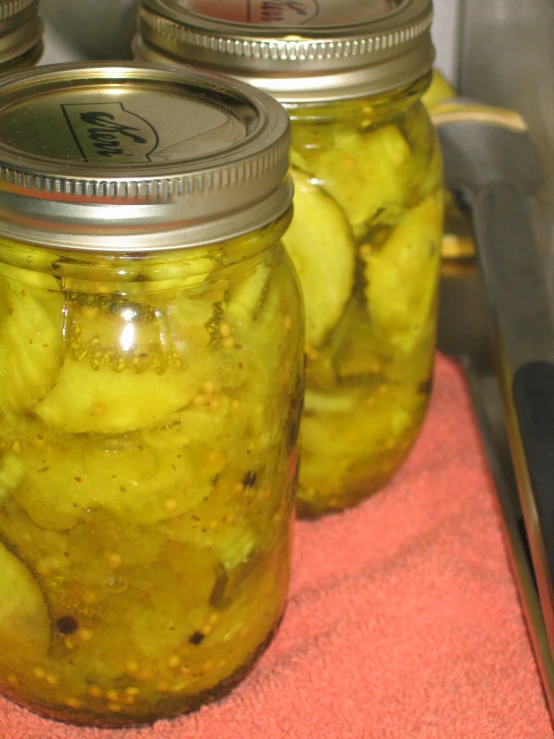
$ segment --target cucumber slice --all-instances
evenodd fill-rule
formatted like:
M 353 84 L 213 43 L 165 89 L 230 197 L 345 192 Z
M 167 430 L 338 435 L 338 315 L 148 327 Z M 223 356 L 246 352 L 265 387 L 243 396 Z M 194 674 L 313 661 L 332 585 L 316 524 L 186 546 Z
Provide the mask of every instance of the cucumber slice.
M 397 170 L 411 158 L 411 149 L 406 139 L 396 125 L 387 125 L 376 129 L 361 132 L 354 129 L 341 129 L 336 132 L 331 145 L 324 149 L 302 149 L 301 160 L 305 168 L 314 175 L 326 191 L 341 207 L 346 214 L 351 225 L 355 227 L 370 222 L 379 210 L 404 201 L 404 184 Z
M 235 388 L 221 383 L 231 398 L 231 410 L 226 420 L 230 433 L 227 447 L 236 451 L 249 447 L 251 451 L 266 449 L 281 438 L 289 403 L 290 386 L 296 382 L 298 363 L 303 359 L 298 354 L 298 347 L 302 345 L 303 321 L 296 320 L 299 299 L 298 284 L 291 268 L 290 260 L 282 246 L 272 250 L 271 262 L 252 270 L 249 276 L 232 290 L 222 326 L 232 341 L 233 348 L 226 349 L 229 359 L 225 361 L 229 371 L 229 381 L 236 377 Z
M 112 295 L 117 293 L 138 298 L 163 293 L 179 294 L 185 289 L 201 285 L 218 266 L 212 257 L 202 256 L 207 250 L 191 250 L 189 259 L 184 260 L 182 252 L 164 259 L 119 257 L 115 259 L 103 259 L 99 257 L 92 260 L 83 262 L 65 257 L 58 258 L 54 265 L 53 270 L 67 292 L 101 296 Z
M 49 650 L 51 636 L 48 610 L 41 589 L 29 571 L 18 558 L 0 543 L 0 652 L 9 652 L 25 659 L 37 659 L 46 656 Z
M 66 357 L 55 387 L 32 409 L 43 421 L 61 431 L 73 433 L 115 433 L 132 431 L 154 422 L 186 406 L 196 394 L 200 384 L 212 374 L 214 361 L 208 350 L 209 334 L 205 326 L 214 309 L 204 301 L 179 298 L 162 307 L 132 302 L 118 296 L 96 296 L 70 294 L 67 304 L 66 338 L 67 344 Z
M 338 393 L 323 393 L 310 390 L 306 390 L 304 402 L 304 412 L 308 415 L 319 412 L 328 413 L 347 413 L 351 412 L 355 405 L 357 398 L 351 393 L 346 392 Z
M 2 255 L 2 240 L 0 236 L 0 276 L 6 279 L 15 291 L 26 290 L 28 286 L 35 290 L 35 294 L 40 294 L 48 291 L 59 292 L 60 288 L 58 283 L 53 274 L 56 259 L 55 255 L 46 253 L 42 254 L 29 253 L 23 261 L 21 244 L 14 244 L 12 248 L 17 248 L 17 255 L 19 264 L 12 264 L 1 261 Z M 14 258 L 13 251 L 6 254 L 6 258 Z
M 178 516 L 194 508 L 210 495 L 216 478 L 226 462 L 224 455 L 212 455 L 199 444 L 183 444 L 153 449 L 138 436 L 125 435 L 118 437 L 102 437 L 95 439 L 71 440 L 70 444 L 48 444 L 38 449 L 32 447 L 22 451 L 22 457 L 26 463 L 26 477 L 15 497 L 32 521 L 43 528 L 60 531 L 72 526 L 89 511 L 101 508 L 116 515 L 130 524 L 149 525 Z
M 10 453 L 5 453 L 0 460 L 0 508 L 13 490 L 17 489 L 23 478 L 25 469 L 24 464 L 18 456 Z
M 45 290 L 18 282 L 0 279 L 0 410 L 16 412 L 29 408 L 44 397 L 57 380 L 63 356 L 63 298 L 61 292 Z
M 143 429 L 140 433 L 140 440 L 154 450 L 175 450 L 179 453 L 181 449 L 197 448 L 205 460 L 205 465 L 211 469 L 211 476 L 217 474 L 223 467 L 222 462 L 236 454 L 236 449 L 242 449 L 247 442 L 246 434 L 250 423 L 250 413 L 245 412 L 244 405 L 236 407 L 235 398 L 231 398 L 225 390 L 211 394 L 203 393 L 206 405 L 192 406 L 168 417 L 162 422 Z
M 339 325 L 333 333 L 329 346 L 332 358 L 333 376 L 336 382 L 343 386 L 357 385 L 362 381 L 365 386 L 373 385 L 381 372 L 383 364 L 389 361 L 393 350 L 384 346 L 382 341 L 377 341 L 371 322 L 365 298 L 361 290 L 356 290 L 344 313 Z
M 139 276 L 136 285 L 139 291 L 147 293 L 174 290 L 178 291 L 199 285 L 205 282 L 217 266 L 211 257 L 194 254 L 200 250 L 191 250 L 190 254 L 191 258 L 185 261 L 180 253 L 176 259 L 166 260 L 162 263 L 151 264 L 151 260 L 145 260 L 137 265 L 137 272 L 133 277 L 134 281 Z
M 408 211 L 380 250 L 371 250 L 366 258 L 365 274 L 367 281 L 365 293 L 372 321 L 376 332 L 385 340 L 407 354 L 413 350 L 432 316 L 437 293 L 443 211 L 443 190 L 438 190 L 416 207 Z
M 115 433 L 135 430 L 166 416 L 189 403 L 196 393 L 196 387 L 184 371 L 174 368 L 169 369 L 161 376 L 154 373 L 137 374 L 130 372 L 118 374 L 106 367 L 95 371 L 82 363 L 70 359 L 65 362 L 59 381 L 45 399 L 31 408 L 46 424 L 63 431 L 73 433 L 91 432 L 100 433 Z
M 249 526 L 245 517 L 244 492 L 236 491 L 234 486 L 241 483 L 229 468 L 219 480 L 213 495 L 191 513 L 169 521 L 163 527 L 164 532 L 170 539 L 202 549 L 207 548 L 213 551 L 220 563 L 228 570 L 232 569 L 247 560 L 259 544 L 259 534 Z
M 254 270 L 253 274 L 249 274 L 246 278 L 242 280 L 231 290 L 226 312 L 226 319 L 231 325 L 249 323 L 255 320 L 263 304 L 269 286 L 270 270 L 268 266 L 264 264 L 259 264 Z
M 443 185 L 443 172 L 441 152 L 436 132 L 423 105 L 419 103 L 408 110 L 402 120 L 401 128 L 409 144 L 411 151 L 411 156 L 399 172 L 404 184 L 406 206 L 410 208 L 417 204 L 431 193 Z
M 302 461 L 300 476 L 300 497 L 302 501 L 316 500 L 322 496 L 340 498 L 357 477 L 361 486 L 378 473 L 381 465 L 386 464 L 388 456 L 401 452 L 401 443 L 412 440 L 426 404 L 422 396 L 412 384 L 403 387 L 395 385 L 386 396 L 377 397 L 370 411 L 358 393 L 353 393 L 354 408 L 349 413 L 320 412 L 304 415 L 301 427 Z
M 214 447 L 219 446 L 227 434 L 226 424 L 230 419 L 230 400 L 228 396 L 221 392 L 210 394 L 204 393 L 205 405 L 197 407 L 193 406 L 164 418 L 161 422 L 148 427 L 141 431 L 141 439 L 154 449 L 162 449 L 184 447 L 188 448 L 194 443 L 209 443 Z M 212 407 L 215 400 L 217 407 Z
M 302 288 L 305 304 L 306 344 L 315 347 L 321 345 L 340 317 L 352 290 L 355 264 L 355 251 L 350 227 L 344 215 L 333 200 L 317 186 L 311 183 L 310 177 L 293 168 L 291 172 L 295 186 L 293 222 L 282 239 L 297 272 Z

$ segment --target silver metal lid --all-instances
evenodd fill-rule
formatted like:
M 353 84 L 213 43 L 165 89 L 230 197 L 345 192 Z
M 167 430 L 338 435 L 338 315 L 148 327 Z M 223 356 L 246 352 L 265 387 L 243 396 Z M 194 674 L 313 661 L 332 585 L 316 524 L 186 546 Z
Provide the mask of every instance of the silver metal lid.
M 0 65 L 6 64 L 23 55 L 41 42 L 43 26 L 38 11 L 38 0 L 0 0 Z
M 32 5 L 36 5 L 36 0 L 0 0 L 0 23 L 15 15 L 19 14 Z
M 134 42 L 135 54 L 143 59 L 157 53 L 184 63 L 192 63 L 225 72 L 265 90 L 283 102 L 308 102 L 340 99 L 380 93 L 407 84 L 424 75 L 431 67 L 435 55 L 430 35 L 433 0 L 265 0 L 141 0 L 138 34 Z
M 288 177 L 289 116 L 270 96 L 234 80 L 189 69 L 139 64 L 94 63 L 53 65 L 10 76 L 0 83 L 0 234 L 22 240 L 68 248 L 121 250 L 126 252 L 184 247 L 215 242 L 259 229 L 287 211 L 292 200 L 292 186 Z

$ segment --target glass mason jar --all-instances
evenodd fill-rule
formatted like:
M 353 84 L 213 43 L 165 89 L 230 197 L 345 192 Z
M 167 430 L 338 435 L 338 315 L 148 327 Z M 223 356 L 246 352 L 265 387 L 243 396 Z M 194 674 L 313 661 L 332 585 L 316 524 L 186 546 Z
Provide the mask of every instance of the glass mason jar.
M 142 0 L 134 48 L 136 57 L 174 63 L 190 63 L 227 72 L 270 93 L 286 107 L 292 120 L 292 176 L 295 183 L 295 216 L 284 241 L 299 276 L 304 295 L 306 318 L 306 392 L 301 434 L 301 456 L 298 509 L 303 515 L 316 515 L 355 504 L 386 484 L 405 459 L 422 425 L 431 388 L 435 341 L 443 202 L 441 157 L 436 136 L 420 97 L 429 84 L 434 53 L 430 37 L 431 0 L 344 0 L 301 0 L 291 3 L 233 0 L 223 3 L 194 0 Z
M 303 368 L 303 317 L 298 282 L 280 240 L 291 218 L 292 189 L 288 172 L 289 121 L 285 111 L 270 96 L 219 76 L 133 64 L 55 65 L 12 76 L 0 84 L 0 572 L 0 688 L 8 697 L 44 715 L 74 723 L 122 727 L 188 711 L 223 694 L 239 681 L 269 642 L 282 617 L 289 576 L 289 554 Z
M 39 60 L 43 51 L 42 37 L 43 27 L 38 10 L 38 0 L 0 0 L 0 76 L 9 73 L 34 66 Z

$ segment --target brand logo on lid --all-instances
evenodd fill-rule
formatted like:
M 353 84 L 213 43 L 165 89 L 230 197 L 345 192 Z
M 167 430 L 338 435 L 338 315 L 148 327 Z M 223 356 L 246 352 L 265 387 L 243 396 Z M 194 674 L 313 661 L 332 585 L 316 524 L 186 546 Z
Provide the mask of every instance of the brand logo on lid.
M 307 23 L 315 19 L 319 13 L 318 0 L 255 0 L 248 2 L 249 10 L 249 21 L 255 23 L 265 23 L 290 25 Z
M 308 26 L 315 29 L 329 27 L 348 27 L 359 24 L 366 24 L 372 21 L 385 18 L 401 8 L 410 4 L 414 0 L 157 0 L 170 8 L 181 9 L 203 18 L 209 18 L 243 24 L 266 25 L 287 28 L 292 34 L 296 28 Z
M 150 161 L 150 156 L 155 150 L 158 144 L 158 135 L 154 128 L 143 118 L 125 109 L 121 102 L 102 103 L 65 104 L 61 106 L 76 143 L 84 160 L 88 162 L 106 162 L 145 163 Z
M 209 17 L 241 23 L 248 23 L 264 25 L 295 26 L 303 25 L 314 21 L 320 13 L 320 0 L 224 0 L 177 0 L 177 5 L 203 17 Z

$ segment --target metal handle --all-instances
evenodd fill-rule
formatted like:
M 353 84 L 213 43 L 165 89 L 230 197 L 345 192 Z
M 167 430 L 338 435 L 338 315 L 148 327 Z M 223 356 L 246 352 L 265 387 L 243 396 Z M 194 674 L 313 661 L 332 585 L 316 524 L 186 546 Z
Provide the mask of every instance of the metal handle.
M 554 365 L 544 362 L 535 362 L 519 368 L 513 379 L 512 388 L 514 404 L 534 499 L 538 525 L 542 534 L 544 552 L 550 573 L 554 573 Z
M 554 364 L 554 322 L 550 311 L 543 271 L 531 224 L 527 199 L 510 185 L 494 185 L 467 194 L 472 207 L 479 260 L 497 331 L 501 366 L 500 371 L 510 443 L 540 598 L 550 643 L 554 645 Z

